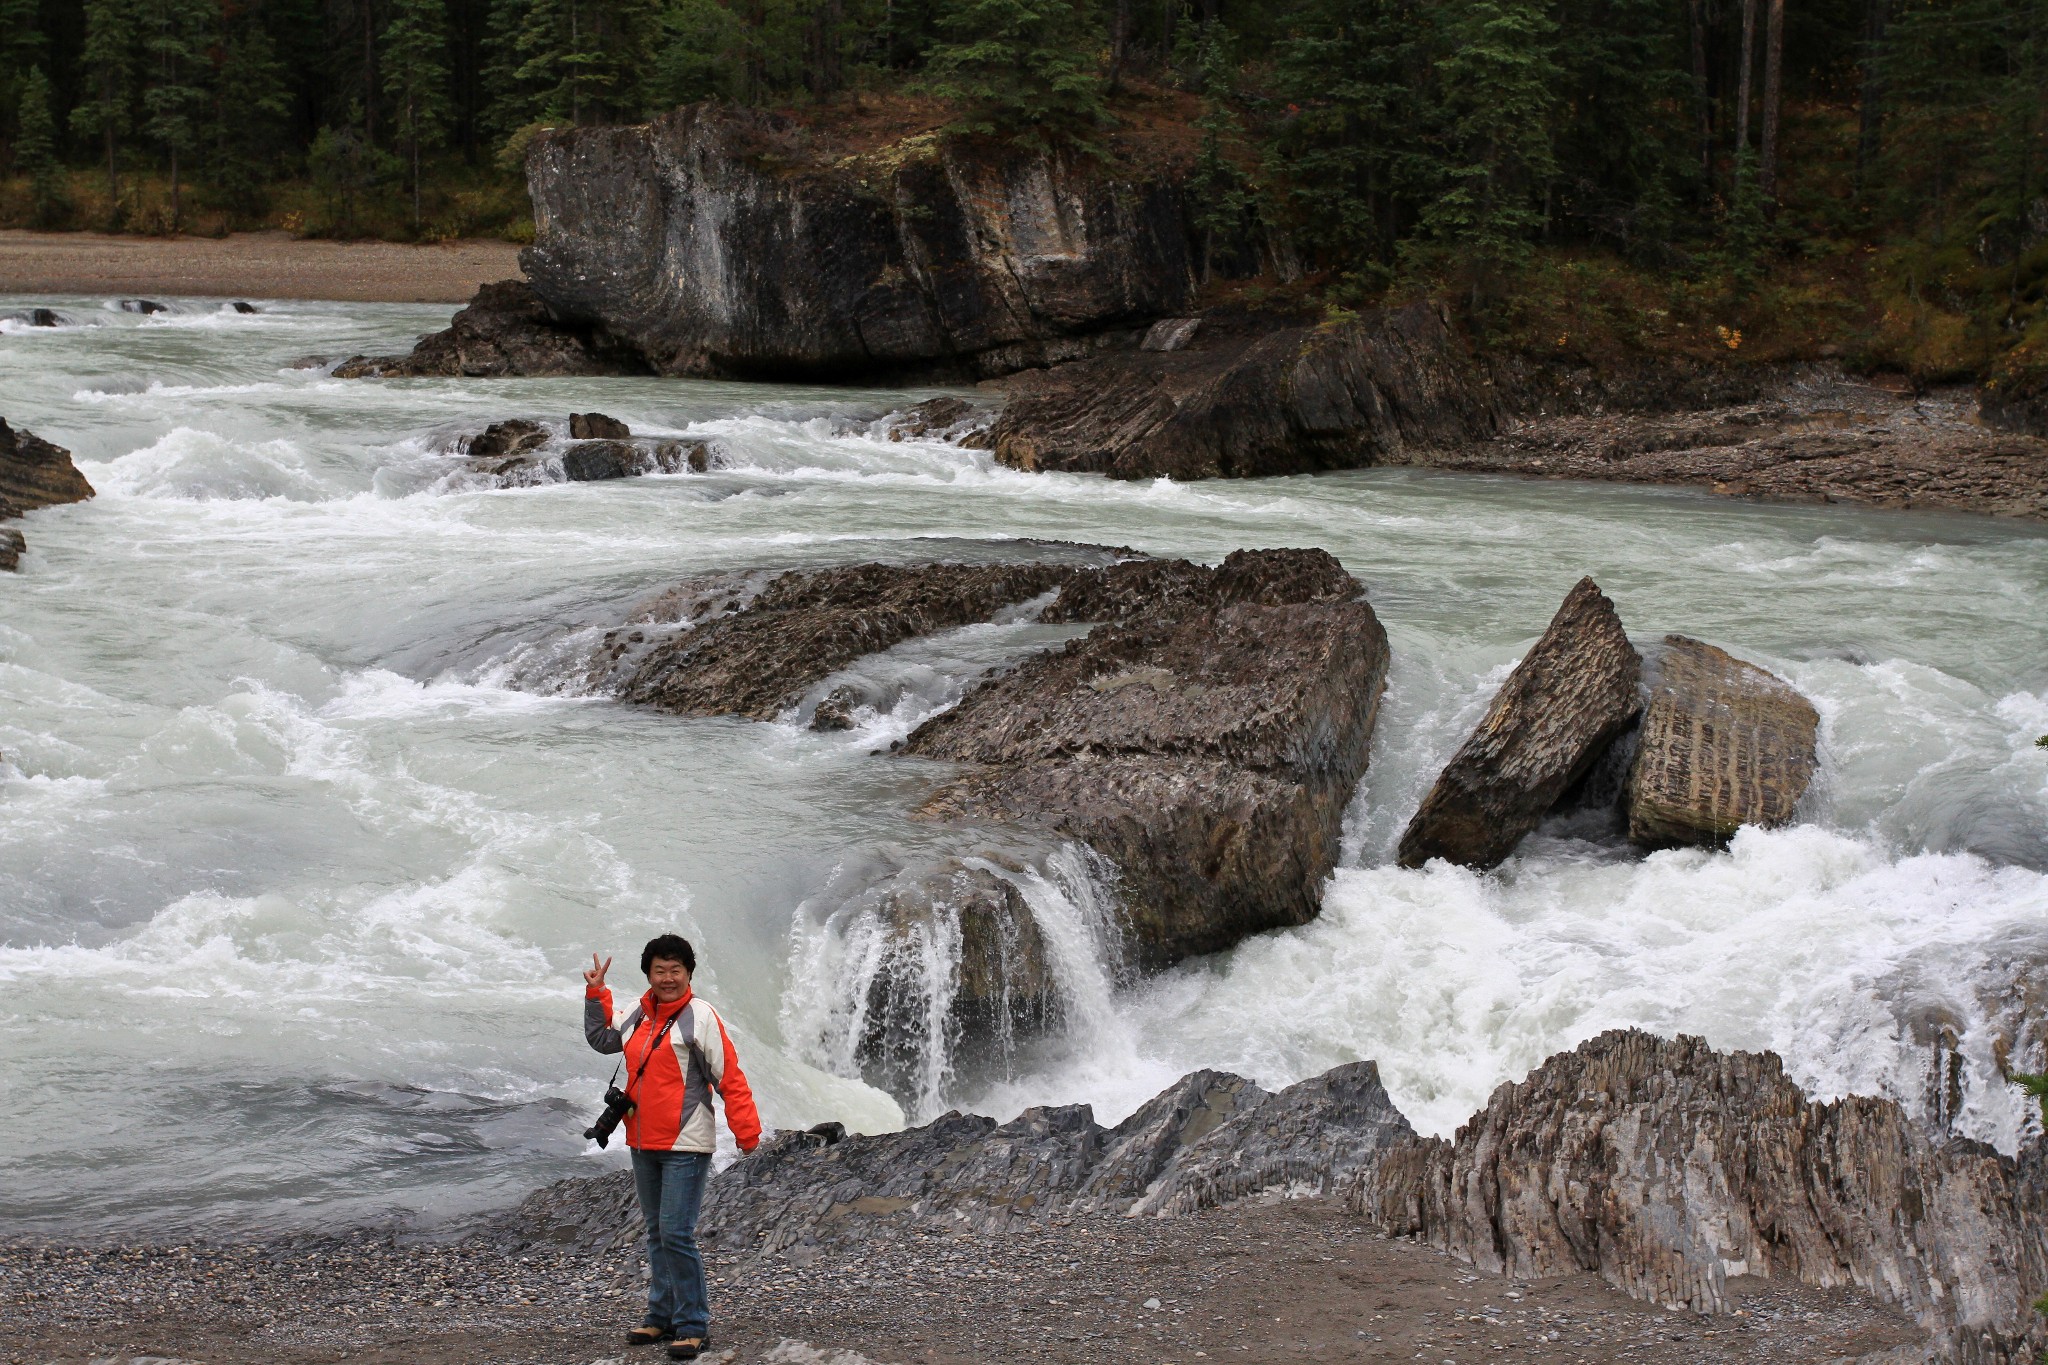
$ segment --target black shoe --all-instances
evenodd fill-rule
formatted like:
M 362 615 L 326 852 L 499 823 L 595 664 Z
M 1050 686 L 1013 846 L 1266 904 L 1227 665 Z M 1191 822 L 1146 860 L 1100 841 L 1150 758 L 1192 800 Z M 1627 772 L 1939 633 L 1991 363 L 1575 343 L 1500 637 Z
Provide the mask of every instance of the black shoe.
M 701 1353 L 710 1349 L 712 1343 L 709 1335 L 706 1331 L 700 1335 L 691 1337 L 680 1337 L 670 1341 L 666 1349 L 667 1356 L 673 1360 L 685 1361 L 697 1359 Z

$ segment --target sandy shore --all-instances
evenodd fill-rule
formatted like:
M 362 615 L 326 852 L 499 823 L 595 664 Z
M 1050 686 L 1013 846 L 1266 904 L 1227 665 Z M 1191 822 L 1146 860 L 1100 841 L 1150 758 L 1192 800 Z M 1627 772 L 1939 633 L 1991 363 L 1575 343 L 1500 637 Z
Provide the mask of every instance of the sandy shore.
M 467 301 L 481 283 L 519 276 L 518 246 L 497 240 L 471 240 L 429 245 L 296 239 L 283 231 L 237 234 L 224 238 L 156 238 L 85 233 L 39 233 L 0 230 L 0 294 L 96 294 L 201 296 L 389 302 L 457 303 Z
M 1718 1318 L 1661 1310 L 1629 1299 L 1589 1274 L 1529 1282 L 1481 1274 L 1428 1248 L 1385 1236 L 1324 1200 L 1244 1204 L 1170 1220 L 1085 1215 L 1009 1233 L 950 1233 L 943 1228 L 884 1232 L 801 1259 L 709 1253 L 715 1365 L 1191 1365 L 1488 1361 L 1530 1365 L 1810 1365 L 1918 1343 L 1920 1331 L 1858 1293 L 1739 1281 L 1739 1311 Z M 642 1302 L 640 1252 L 583 1253 L 514 1221 L 458 1242 L 401 1244 L 377 1235 L 232 1246 L 0 1246 L 0 1358 L 24 1365 L 269 1364 L 285 1359 L 312 1365 L 660 1364 L 661 1353 L 621 1349 Z

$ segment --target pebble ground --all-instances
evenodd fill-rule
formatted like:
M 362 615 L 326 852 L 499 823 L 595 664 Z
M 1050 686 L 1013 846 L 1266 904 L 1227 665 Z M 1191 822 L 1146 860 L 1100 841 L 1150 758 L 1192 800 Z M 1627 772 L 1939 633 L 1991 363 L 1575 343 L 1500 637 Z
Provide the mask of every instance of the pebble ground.
M 1334 1206 L 1305 1200 L 1236 1206 L 1170 1221 L 1086 1216 L 1006 1235 L 885 1228 L 851 1246 L 743 1263 L 711 1257 L 715 1351 L 719 1365 L 841 1365 L 991 1362 L 1427 1362 L 1442 1365 L 1497 1361 L 1649 1365 L 1843 1362 L 1921 1339 L 1909 1322 L 1854 1294 L 1762 1285 L 1744 1292 L 1735 1314 L 1710 1318 L 1634 1303 L 1590 1275 L 1523 1283 L 1478 1273 L 1425 1247 L 1381 1236 Z M 600 1258 L 488 1237 L 437 1244 L 366 1235 L 233 1246 L 88 1247 L 0 1245 L 0 1360 L 12 1365 L 185 1361 L 229 1365 L 298 1361 L 612 1365 L 661 1361 L 661 1353 L 621 1345 L 644 1292 L 637 1256 Z

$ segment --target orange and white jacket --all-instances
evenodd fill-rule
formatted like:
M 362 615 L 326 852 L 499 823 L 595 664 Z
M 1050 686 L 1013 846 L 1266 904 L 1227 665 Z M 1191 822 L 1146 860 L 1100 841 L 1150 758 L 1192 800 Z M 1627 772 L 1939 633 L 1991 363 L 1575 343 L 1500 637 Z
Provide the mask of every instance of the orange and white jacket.
M 727 1123 L 742 1151 L 753 1151 L 762 1132 L 751 1093 L 721 1018 L 710 1005 L 690 992 L 673 1006 L 661 1006 L 649 991 L 620 1027 L 612 1027 L 612 994 L 603 986 L 586 989 L 585 1034 L 592 1049 L 605 1054 L 622 1053 L 626 1092 L 636 1105 L 625 1120 L 628 1145 L 632 1148 L 710 1153 L 715 1149 L 715 1124 L 711 1096 L 714 1089 L 724 1103 Z M 661 1025 L 673 1017 L 675 1022 L 662 1034 Z

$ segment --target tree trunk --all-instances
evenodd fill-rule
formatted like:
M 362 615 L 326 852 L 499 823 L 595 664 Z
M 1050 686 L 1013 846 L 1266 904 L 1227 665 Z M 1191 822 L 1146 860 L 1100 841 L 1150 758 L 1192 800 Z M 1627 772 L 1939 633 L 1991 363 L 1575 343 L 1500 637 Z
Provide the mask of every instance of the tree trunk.
M 181 193 L 178 150 L 174 141 L 170 148 L 171 231 L 174 236 L 179 232 L 181 223 Z
M 1741 40 L 1737 85 L 1737 100 L 1735 149 L 1738 156 L 1749 148 L 1749 117 L 1751 100 L 1756 0 L 1743 0 Z
M 1704 0 L 1688 0 L 1692 76 L 1696 109 L 1698 148 L 1703 185 L 1711 186 L 1713 178 L 1712 109 L 1708 83 L 1706 19 L 1703 7 Z
M 1126 59 L 1130 23 L 1129 0 L 1116 0 L 1113 12 L 1111 38 L 1111 63 L 1108 84 L 1109 92 L 1114 93 L 1120 90 L 1120 82 Z
M 375 57 L 375 30 L 373 8 L 373 0 L 361 0 L 363 29 L 364 131 L 366 142 L 373 146 L 375 141 L 376 78 Z
M 1766 33 L 1759 186 L 1766 216 L 1774 219 L 1777 207 L 1777 159 L 1782 83 L 1782 65 L 1784 0 L 1769 0 Z
M 1887 18 L 1888 0 L 1867 0 L 1865 16 L 1861 93 L 1859 103 L 1859 135 L 1856 155 L 1854 185 L 1859 199 L 1879 149 L 1883 89 L 1879 60 Z

